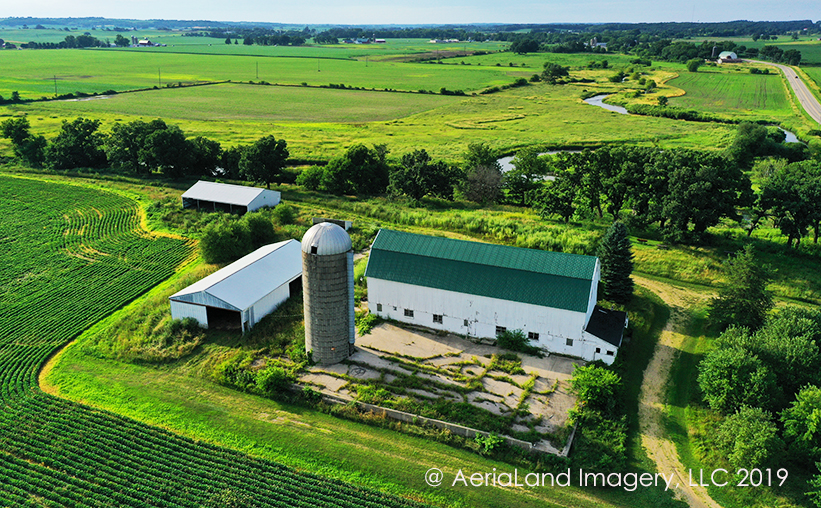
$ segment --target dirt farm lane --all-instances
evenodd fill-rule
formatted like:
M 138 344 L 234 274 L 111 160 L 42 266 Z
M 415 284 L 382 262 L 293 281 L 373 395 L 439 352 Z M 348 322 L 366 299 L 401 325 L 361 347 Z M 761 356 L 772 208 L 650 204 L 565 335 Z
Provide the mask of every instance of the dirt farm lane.
M 690 292 L 664 283 L 638 277 L 633 275 L 635 282 L 657 294 L 670 307 L 670 317 L 660 337 L 650 361 L 644 373 L 639 401 L 639 425 L 641 442 L 649 458 L 655 462 L 657 471 L 665 474 L 676 473 L 676 496 L 687 502 L 689 506 L 696 508 L 720 508 L 720 505 L 711 498 L 704 487 L 691 485 L 685 468 L 679 459 L 675 444 L 667 437 L 663 422 L 665 411 L 665 393 L 670 374 L 670 369 L 683 340 L 681 332 L 686 327 L 687 317 L 687 308 L 693 300 L 700 297 Z

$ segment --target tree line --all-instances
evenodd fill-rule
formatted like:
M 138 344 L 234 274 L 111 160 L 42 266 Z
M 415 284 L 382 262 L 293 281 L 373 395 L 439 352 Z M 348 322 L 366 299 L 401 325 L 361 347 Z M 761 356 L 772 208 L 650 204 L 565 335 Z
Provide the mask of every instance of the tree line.
M 771 315 L 773 300 L 766 286 L 772 275 L 771 269 L 757 260 L 750 244 L 725 262 L 728 282 L 711 302 L 709 314 L 714 325 L 724 330 L 699 365 L 698 383 L 704 402 L 719 418 L 712 423 L 714 431 L 702 433 L 713 462 L 727 461 L 734 468 L 784 467 L 783 461 L 792 461 L 794 467 L 809 471 L 810 465 L 821 461 L 821 428 L 817 425 L 821 411 L 821 314 L 818 310 L 789 306 Z M 807 493 L 821 507 L 821 496 L 818 491 Z M 816 489 L 821 487 L 821 474 L 810 482 Z
M 414 202 L 429 197 L 451 200 L 462 199 L 482 204 L 501 203 L 533 208 L 545 218 L 556 217 L 567 223 L 573 218 L 610 218 L 614 221 L 625 220 L 632 227 L 645 228 L 654 223 L 668 242 L 699 243 L 707 238 L 707 230 L 724 219 L 739 221 L 749 234 L 769 220 L 788 238 L 787 246 L 795 247 L 813 230 L 816 244 L 821 230 L 821 164 L 802 143 L 785 144 L 783 132 L 747 122 L 739 125 L 734 143 L 722 152 L 627 146 L 608 146 L 576 153 L 562 152 L 546 159 L 531 147 L 519 151 L 513 159 L 511 170 L 503 173 L 496 152 L 484 143 L 469 144 L 460 164 L 434 159 L 422 148 L 392 158 L 386 145 L 365 146 L 357 143 L 324 165 L 309 166 L 295 177 L 284 169 L 290 155 L 285 140 L 266 135 L 250 145 L 224 148 L 217 142 L 201 136 L 189 139 L 180 128 L 160 120 L 116 123 L 107 134 L 99 131 L 101 121 L 82 118 L 64 122 L 53 140 L 32 133 L 27 117 L 15 117 L 1 123 L 2 135 L 10 140 L 16 157 L 29 166 L 57 169 L 107 168 L 144 175 L 157 172 L 172 178 L 187 176 L 216 176 L 265 184 L 295 182 L 305 188 L 337 195 L 378 195 L 405 196 Z M 761 189 L 754 194 L 748 172 L 752 168 Z
M 11 141 L 15 156 L 29 166 L 64 170 L 82 168 L 102 169 L 108 167 L 141 175 L 157 172 L 172 178 L 187 176 L 222 176 L 233 179 L 243 179 L 266 184 L 281 183 L 285 177 L 283 170 L 289 154 L 285 140 L 266 135 L 247 147 L 233 147 L 223 150 L 218 142 L 201 136 L 189 140 L 178 126 L 168 124 L 160 119 L 147 122 L 139 120 L 127 123 L 116 123 L 108 134 L 100 132 L 101 121 L 81 118 L 70 121 L 64 120 L 56 137 L 50 141 L 41 135 L 32 134 L 27 117 L 10 118 L 0 125 L 0 134 Z

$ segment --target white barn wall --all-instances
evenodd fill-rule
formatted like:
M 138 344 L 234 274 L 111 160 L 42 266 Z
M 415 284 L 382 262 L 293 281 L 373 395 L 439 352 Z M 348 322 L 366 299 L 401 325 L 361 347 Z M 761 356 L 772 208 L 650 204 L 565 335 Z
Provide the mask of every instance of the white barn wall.
M 591 334 L 584 332 L 585 343 L 586 345 L 585 355 L 582 357 L 591 361 L 600 360 L 609 365 L 610 365 L 614 362 L 618 349 L 616 346 L 606 342 Z M 613 351 L 612 355 L 607 354 L 608 351 Z M 596 352 L 596 348 L 600 349 L 599 353 Z
M 253 327 L 264 317 L 273 311 L 290 296 L 289 284 L 285 283 L 255 303 L 251 308 L 253 308 L 253 319 L 249 319 L 249 327 Z
M 501 326 L 509 330 L 521 329 L 525 334 L 529 332 L 539 333 L 539 340 L 533 343 L 555 353 L 579 357 L 586 360 L 601 359 L 610 365 L 615 357 L 604 356 L 607 350 L 617 350 L 611 344 L 583 331 L 589 317 L 588 313 L 577 312 L 455 292 L 388 281 L 371 277 L 368 281 L 369 312 L 398 321 L 475 337 L 496 337 L 496 326 Z M 433 314 L 443 315 L 442 324 L 433 322 Z M 412 309 L 414 314 L 413 318 L 404 316 L 405 309 Z M 573 346 L 567 346 L 567 339 L 573 339 Z M 595 354 L 596 347 L 601 348 L 601 354 Z M 382 304 L 382 311 L 377 310 L 377 304 Z M 468 326 L 463 323 L 467 318 Z
M 589 322 L 596 304 L 598 287 L 601 275 L 600 270 L 601 265 L 599 260 L 597 258 L 595 265 L 594 271 L 591 283 L 591 290 L 584 324 L 584 328 L 586 328 Z
M 281 193 L 277 191 L 264 190 L 248 204 L 247 209 L 249 212 L 264 207 L 273 207 L 279 204 L 281 200 Z
M 172 300 L 170 302 L 172 319 L 178 319 L 193 318 L 197 320 L 203 328 L 208 328 L 207 314 L 207 310 L 206 306 L 185 303 Z

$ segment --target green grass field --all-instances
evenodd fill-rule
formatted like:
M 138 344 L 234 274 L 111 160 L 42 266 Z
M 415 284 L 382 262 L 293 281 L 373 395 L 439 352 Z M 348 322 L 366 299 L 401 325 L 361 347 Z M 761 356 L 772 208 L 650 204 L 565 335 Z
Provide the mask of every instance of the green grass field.
M 57 93 L 116 91 L 164 86 L 169 83 L 232 80 L 236 81 L 263 80 L 273 83 L 322 85 L 343 83 L 347 86 L 417 91 L 421 89 L 438 91 L 443 87 L 453 90 L 476 91 L 490 86 L 510 83 L 515 79 L 506 69 L 472 66 L 446 66 L 385 61 L 379 62 L 361 61 L 343 58 L 226 55 L 167 53 L 137 49 L 89 49 L 85 50 L 32 50 L 0 52 L 0 65 L 5 69 L 0 79 L 0 96 L 9 97 L 12 91 L 18 91 L 23 98 L 51 97 L 55 92 L 55 77 Z M 321 50 L 327 55 L 334 53 L 332 48 Z
M 759 75 L 749 74 L 746 68 L 740 69 L 736 72 L 701 70 L 696 73 L 682 72 L 679 77 L 668 81 L 669 85 L 686 91 L 683 96 L 670 98 L 669 102 L 672 106 L 720 114 L 729 118 L 766 118 L 777 122 L 793 116 L 793 111 L 780 74 Z
M 423 147 L 433 156 L 458 162 L 470 142 L 485 142 L 500 151 L 510 153 L 524 146 L 560 147 L 570 145 L 591 145 L 622 142 L 671 146 L 724 148 L 732 141 L 733 126 L 679 121 L 669 119 L 618 115 L 583 103 L 579 98 L 583 86 L 556 86 L 537 84 L 486 96 L 454 98 L 415 94 L 390 94 L 365 91 L 242 86 L 252 94 L 269 94 L 273 97 L 305 97 L 318 104 L 328 104 L 327 117 L 349 119 L 362 104 L 373 115 L 373 108 L 366 104 L 371 97 L 395 105 L 396 111 L 439 106 L 413 115 L 387 121 L 334 123 L 317 112 L 314 121 L 292 120 L 299 105 L 289 105 L 281 113 L 263 101 L 245 101 L 229 86 L 168 89 L 79 102 L 42 102 L 0 108 L 0 121 L 5 115 L 26 114 L 35 132 L 51 136 L 59 128 L 61 120 L 83 115 L 102 119 L 106 130 L 115 122 L 161 117 L 180 126 L 190 135 L 203 135 L 228 145 L 249 143 L 264 135 L 273 134 L 286 140 L 293 157 L 315 159 L 331 159 L 353 143 L 385 143 L 396 156 Z M 211 98 L 208 107 L 218 113 L 239 118 L 207 119 L 208 112 L 197 111 L 191 104 L 201 105 L 203 94 Z M 118 101 L 136 105 L 139 115 L 105 111 L 118 108 Z M 254 108 L 242 110 L 235 105 L 235 100 Z M 311 105 L 306 110 L 316 112 L 319 107 Z M 163 99 L 148 100 L 142 94 Z
M 74 100 L 48 103 L 49 110 L 67 115 L 82 115 L 95 117 L 101 114 L 167 118 L 199 121 L 266 122 L 373 122 L 397 119 L 452 103 L 459 100 L 451 96 L 420 94 L 356 91 L 299 87 L 271 86 L 225 83 L 225 84 L 157 90 L 102 97 L 92 100 Z

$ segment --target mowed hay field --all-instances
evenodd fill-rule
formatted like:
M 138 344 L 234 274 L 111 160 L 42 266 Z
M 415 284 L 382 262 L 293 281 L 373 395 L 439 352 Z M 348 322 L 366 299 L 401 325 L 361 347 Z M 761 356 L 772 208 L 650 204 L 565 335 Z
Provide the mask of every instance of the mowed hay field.
M 780 74 L 757 75 L 747 73 L 745 68 L 736 72 L 716 72 L 712 71 L 682 72 L 680 76 L 669 81 L 669 85 L 684 90 L 685 95 L 670 98 L 669 102 L 672 106 L 721 114 L 736 118 L 740 117 L 761 118 L 777 120 L 791 117 L 794 113 Z
M 407 116 L 457 101 L 456 97 L 428 94 L 392 93 L 380 91 L 357 91 L 284 86 L 273 86 L 224 83 L 214 85 L 166 89 L 97 97 L 91 100 L 72 100 L 49 103 L 48 108 L 56 112 L 94 116 L 100 113 L 208 121 L 245 121 L 360 122 L 384 121 Z

